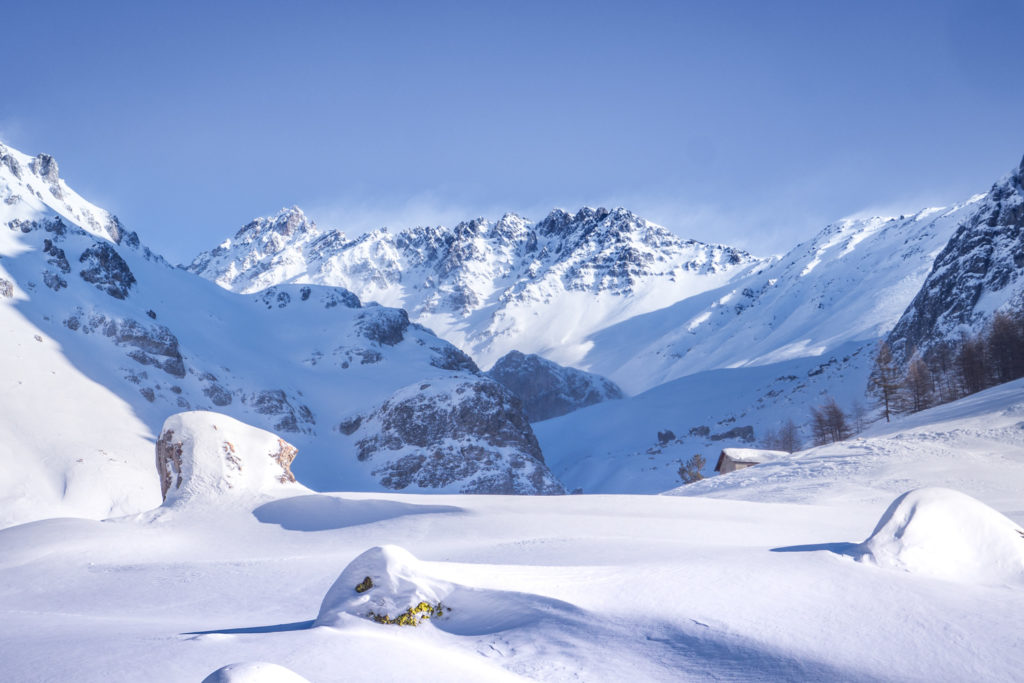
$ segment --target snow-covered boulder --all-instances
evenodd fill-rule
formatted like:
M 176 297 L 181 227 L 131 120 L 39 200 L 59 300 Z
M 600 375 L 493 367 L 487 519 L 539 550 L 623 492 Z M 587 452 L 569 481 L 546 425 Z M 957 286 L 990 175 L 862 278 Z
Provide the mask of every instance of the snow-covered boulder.
M 498 360 L 486 374 L 507 388 L 523 403 L 524 411 L 532 423 L 563 415 L 578 409 L 604 401 L 624 397 L 621 389 L 611 381 L 598 375 L 560 365 L 535 354 L 526 354 L 513 350 Z
M 516 494 L 563 494 L 564 488 L 547 468 L 535 436 L 518 400 L 500 384 L 485 378 L 467 375 L 421 382 L 402 388 L 369 414 L 351 416 L 338 425 L 341 433 L 350 436 L 359 461 L 369 464 L 371 475 L 388 489 L 444 490 L 463 493 Z
M 419 560 L 406 550 L 393 544 L 372 548 L 359 555 L 345 568 L 324 597 L 314 625 L 320 626 L 337 624 L 346 614 L 373 620 L 379 623 L 402 625 L 417 625 L 430 618 L 441 615 L 447 610 L 442 601 L 456 588 L 453 584 L 429 577 L 423 572 Z
M 244 662 L 224 666 L 203 679 L 202 683 L 310 683 L 307 679 L 280 665 L 264 662 Z
M 907 492 L 896 498 L 883 515 L 871 536 L 863 543 L 861 560 L 872 562 L 882 567 L 893 568 L 941 579 L 996 584 L 1024 582 L 1024 530 L 1002 514 L 966 494 L 943 488 L 922 488 Z
M 289 467 L 298 450 L 272 433 L 251 426 L 222 414 L 204 411 L 192 411 L 174 414 L 166 420 L 156 445 L 156 460 L 165 507 L 199 499 L 212 499 L 228 497 L 293 494 L 307 490 L 296 482 Z

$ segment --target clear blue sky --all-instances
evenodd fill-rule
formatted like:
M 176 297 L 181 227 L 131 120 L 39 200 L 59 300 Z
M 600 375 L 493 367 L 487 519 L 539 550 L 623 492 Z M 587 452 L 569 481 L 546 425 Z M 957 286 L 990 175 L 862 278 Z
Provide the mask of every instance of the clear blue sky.
M 115 212 L 149 244 L 176 262 L 216 244 L 250 219 L 296 203 L 322 224 L 354 234 L 383 224 L 396 228 L 515 211 L 537 220 L 554 206 L 623 205 L 686 236 L 744 246 L 760 253 L 781 252 L 835 218 L 865 212 L 898 213 L 955 201 L 985 189 L 1024 155 L 1024 0 L 841 2 L 368 2 L 58 2 L 2 4 L 0 138 L 27 153 L 53 153 L 66 179 L 86 197 Z

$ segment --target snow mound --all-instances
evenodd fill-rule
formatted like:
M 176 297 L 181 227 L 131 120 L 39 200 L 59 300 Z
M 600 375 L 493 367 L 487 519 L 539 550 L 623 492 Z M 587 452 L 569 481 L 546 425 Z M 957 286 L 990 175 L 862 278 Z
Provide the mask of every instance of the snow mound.
M 428 577 L 423 573 L 419 560 L 403 548 L 393 545 L 373 547 L 359 555 L 345 568 L 326 594 L 314 625 L 335 625 L 347 614 L 370 619 L 383 623 L 395 623 L 401 625 L 417 625 L 432 616 L 439 616 L 442 608 L 441 602 L 456 588 L 453 584 Z
M 862 561 L 870 561 L 882 567 L 899 569 L 940 579 L 995 584 L 1024 582 L 1024 532 L 1011 520 L 976 499 L 954 490 L 941 488 L 922 488 L 907 492 L 896 498 L 883 515 L 871 536 L 862 545 Z
M 307 679 L 280 665 L 264 662 L 245 662 L 224 666 L 203 679 L 202 683 L 310 683 Z
M 176 413 L 165 421 L 156 445 L 156 463 L 160 478 L 165 507 L 199 499 L 219 499 L 227 496 L 296 494 L 307 490 L 296 482 L 289 468 L 298 450 L 272 433 L 251 426 L 222 414 L 204 411 Z

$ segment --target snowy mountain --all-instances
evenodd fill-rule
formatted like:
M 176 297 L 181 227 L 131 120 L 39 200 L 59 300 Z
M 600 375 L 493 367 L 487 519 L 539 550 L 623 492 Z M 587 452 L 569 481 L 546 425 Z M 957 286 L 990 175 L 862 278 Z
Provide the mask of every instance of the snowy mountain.
M 579 366 L 604 375 L 621 385 L 628 392 L 635 393 L 687 375 L 714 369 L 765 365 L 800 358 L 826 359 L 844 344 L 878 339 L 890 331 L 925 280 L 935 258 L 961 223 L 974 215 L 984 195 L 979 195 L 958 206 L 927 209 L 909 217 L 848 219 L 827 226 L 814 238 L 791 249 L 781 258 L 719 288 L 685 299 L 668 307 L 612 326 L 586 338 L 593 345 Z
M 558 209 L 536 224 L 510 213 L 493 223 L 480 218 L 450 227 L 419 227 L 392 234 L 384 228 L 350 240 L 338 231 L 322 231 L 293 206 L 274 217 L 254 220 L 213 250 L 198 255 L 188 269 L 236 292 L 254 292 L 279 283 L 306 283 L 345 287 L 362 298 L 408 309 L 411 318 L 456 344 L 486 367 L 513 349 L 542 355 L 563 364 L 577 364 L 589 347 L 584 337 L 608 326 L 722 285 L 763 263 L 742 250 L 682 239 L 624 209 L 582 209 L 573 215 Z
M 155 438 L 168 415 L 190 409 L 215 410 L 284 436 L 304 453 L 295 472 L 302 482 L 317 487 L 377 490 L 391 486 L 372 470 L 386 465 L 386 454 L 364 464 L 337 425 L 349 414 L 387 401 L 393 393 L 418 381 L 443 381 L 463 392 L 502 388 L 480 376 L 471 358 L 410 320 L 403 310 L 364 304 L 345 288 L 284 285 L 248 295 L 234 294 L 163 261 L 112 216 L 78 197 L 56 174 L 56 163 L 44 155 L 32 158 L 3 146 L 0 173 L 0 365 L 5 395 L 0 422 L 0 501 L 0 524 L 64 513 L 98 517 L 141 510 L 159 501 L 160 487 L 152 463 Z M 451 472 L 444 490 L 459 491 L 471 485 L 462 475 L 471 461 L 499 456 L 505 452 L 484 437 L 472 439 L 472 450 L 460 450 L 451 424 Z M 557 486 L 541 460 L 507 472 L 517 492 L 533 492 L 530 477 L 544 479 L 546 492 Z M 487 486 L 474 479 L 472 489 L 483 492 Z
M 897 359 L 905 360 L 917 349 L 923 351 L 938 341 L 958 338 L 960 332 L 975 332 L 996 311 L 1008 304 L 1018 307 L 1024 306 L 1024 158 L 1018 168 L 996 183 L 968 219 L 964 220 L 936 259 L 923 285 L 887 338 Z

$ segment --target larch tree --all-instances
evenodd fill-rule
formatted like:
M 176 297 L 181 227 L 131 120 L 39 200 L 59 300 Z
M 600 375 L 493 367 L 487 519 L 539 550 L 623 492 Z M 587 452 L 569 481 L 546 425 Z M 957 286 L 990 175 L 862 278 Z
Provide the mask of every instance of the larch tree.
M 902 385 L 902 379 L 888 344 L 883 341 L 879 346 L 869 378 L 868 387 L 869 392 L 874 395 L 883 411 L 886 421 L 890 421 L 891 414 L 897 411 L 899 396 Z

